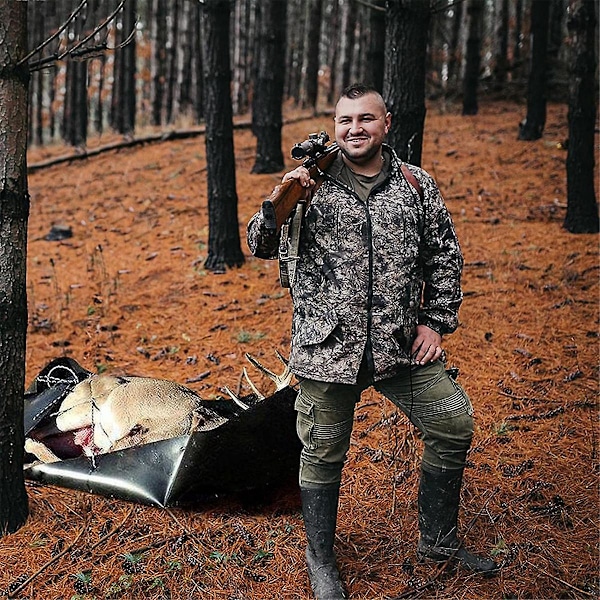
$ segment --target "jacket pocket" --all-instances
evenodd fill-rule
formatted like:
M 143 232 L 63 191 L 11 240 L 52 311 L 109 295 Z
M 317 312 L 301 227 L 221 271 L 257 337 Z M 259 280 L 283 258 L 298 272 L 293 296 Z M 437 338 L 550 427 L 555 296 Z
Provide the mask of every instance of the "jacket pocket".
M 338 324 L 338 316 L 332 311 L 331 311 L 296 318 L 296 323 L 295 342 L 301 346 L 306 346 L 319 344 L 324 342 L 332 333 Z

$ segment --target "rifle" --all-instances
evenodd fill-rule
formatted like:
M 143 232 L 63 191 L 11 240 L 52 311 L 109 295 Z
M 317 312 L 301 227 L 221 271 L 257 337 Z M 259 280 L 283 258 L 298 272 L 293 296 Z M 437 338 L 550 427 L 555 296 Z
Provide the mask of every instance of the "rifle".
M 324 172 L 331 165 L 337 154 L 338 147 L 335 142 L 326 147 L 330 137 L 324 130 L 319 133 L 309 134 L 309 138 L 292 146 L 291 155 L 295 160 L 305 160 L 302 164 L 309 171 L 311 178 L 316 181 L 316 189 L 324 181 Z M 266 200 L 262 204 L 262 211 L 266 227 L 278 233 L 280 229 L 305 193 L 305 189 L 297 181 L 292 179 L 277 186 Z

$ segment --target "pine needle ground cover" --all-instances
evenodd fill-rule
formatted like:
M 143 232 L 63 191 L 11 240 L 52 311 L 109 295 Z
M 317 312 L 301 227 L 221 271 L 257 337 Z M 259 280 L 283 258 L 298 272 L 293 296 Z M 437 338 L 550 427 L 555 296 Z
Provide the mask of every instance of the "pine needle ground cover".
M 528 599 L 594 598 L 598 596 L 598 237 L 565 233 L 561 226 L 565 213 L 567 112 L 563 105 L 550 106 L 545 136 L 537 142 L 516 142 L 517 127 L 525 108 L 512 103 L 489 103 L 474 117 L 461 117 L 459 108 L 428 107 L 423 166 L 438 180 L 456 224 L 465 256 L 464 299 L 458 331 L 444 341 L 450 366 L 456 366 L 476 411 L 476 431 L 466 473 L 460 524 L 469 548 L 492 555 L 504 565 L 500 575 L 488 581 L 465 573 L 418 563 L 414 552 L 417 539 L 416 498 L 421 441 L 403 415 L 373 391 L 366 391 L 357 407 L 353 439 L 341 492 L 337 548 L 341 571 L 353 598 Z M 278 284 L 277 265 L 249 257 L 243 267 L 215 276 L 203 268 L 208 236 L 204 138 L 199 137 L 107 152 L 84 161 L 37 170 L 30 176 L 31 210 L 28 256 L 29 327 L 27 361 L 28 382 L 54 357 L 68 354 L 92 371 L 163 377 L 187 384 L 207 399 L 224 395 L 223 387 L 245 390 L 241 377 L 247 351 L 275 370 L 280 367 L 274 351 L 288 352 L 291 317 L 290 297 Z M 191 509 L 161 509 L 107 499 L 66 489 L 28 484 L 31 517 L 21 530 L 0 540 L 0 590 L 9 597 L 27 599 L 114 599 L 299 600 L 311 597 L 304 562 L 304 541 L 298 491 L 293 478 L 268 494 L 210 499 Z M 248 129 L 235 132 L 240 231 L 282 175 L 251 175 L 255 142 Z M 330 116 L 299 121 L 284 127 L 284 145 L 288 148 L 312 131 L 333 130 Z M 71 228 L 73 237 L 57 242 L 44 239 L 53 224 Z M 30 150 L 30 164 L 67 151 L 63 147 Z M 269 390 L 269 381 L 257 380 L 258 387 Z

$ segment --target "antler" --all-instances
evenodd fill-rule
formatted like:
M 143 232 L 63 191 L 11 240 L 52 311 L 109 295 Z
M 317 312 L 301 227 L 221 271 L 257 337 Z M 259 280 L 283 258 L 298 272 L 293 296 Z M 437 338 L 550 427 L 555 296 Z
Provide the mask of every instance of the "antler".
M 283 364 L 285 368 L 281 375 L 278 375 L 263 365 L 258 360 L 248 353 L 244 355 L 250 363 L 276 383 L 276 391 L 280 391 L 289 385 L 292 377 L 292 373 L 289 369 L 288 361 L 276 350 L 276 355 Z
M 230 397 L 234 402 L 244 410 L 248 410 L 249 406 L 240 400 L 240 398 L 235 394 L 227 387 L 222 388 Z
M 246 353 L 245 356 L 250 363 L 276 383 L 276 393 L 289 385 L 293 374 L 289 371 L 288 361 L 276 350 L 276 355 L 285 367 L 282 373 L 278 375 L 266 367 L 250 354 Z M 264 400 L 265 396 L 255 385 L 251 380 L 245 367 L 244 366 L 242 374 L 251 390 L 259 400 Z M 224 387 L 223 389 L 238 406 L 245 410 L 250 407 L 228 388 Z

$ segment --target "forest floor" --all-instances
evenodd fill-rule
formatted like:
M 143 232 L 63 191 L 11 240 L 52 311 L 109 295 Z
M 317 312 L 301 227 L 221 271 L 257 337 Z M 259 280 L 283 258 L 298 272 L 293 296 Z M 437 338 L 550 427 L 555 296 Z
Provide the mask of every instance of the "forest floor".
M 465 256 L 464 299 L 458 331 L 444 341 L 450 364 L 460 368 L 459 380 L 471 397 L 476 413 L 476 430 L 466 473 L 460 522 L 468 547 L 496 558 L 504 567 L 496 577 L 486 580 L 458 569 L 441 571 L 416 561 L 418 468 L 421 441 L 403 416 L 371 389 L 365 392 L 357 408 L 353 440 L 342 484 L 337 547 L 341 572 L 353 598 L 528 599 L 598 598 L 598 574 L 598 441 L 598 236 L 568 234 L 562 227 L 566 201 L 566 105 L 550 105 L 544 138 L 535 142 L 517 142 L 517 127 L 526 109 L 516 103 L 485 101 L 476 117 L 461 117 L 459 106 L 429 106 L 422 166 L 436 177 L 452 213 Z M 70 355 L 89 370 L 163 377 L 186 384 L 207 399 L 223 395 L 224 385 L 236 390 L 247 351 L 275 370 L 280 367 L 274 352 L 288 353 L 291 305 L 288 293 L 279 286 L 277 264 L 251 258 L 245 243 L 245 224 L 282 175 L 251 175 L 256 141 L 247 128 L 235 131 L 240 233 L 246 264 L 217 275 L 203 269 L 208 236 L 204 137 L 144 145 L 36 171 L 29 176 L 31 207 L 28 253 L 29 326 L 27 352 L 27 384 L 55 356 Z M 30 518 L 19 531 L 0 539 L 0 589 L 11 597 L 45 600 L 79 598 L 250 600 L 306 599 L 310 597 L 304 559 L 304 535 L 297 488 L 293 480 L 263 499 L 221 498 L 190 509 L 163 509 L 108 499 L 63 488 L 28 483 Z M 331 117 L 318 117 L 284 126 L 284 149 L 321 128 L 332 132 Z M 71 226 L 74 237 L 58 242 L 44 239 L 53 224 Z M 56 146 L 30 149 L 29 164 L 69 150 Z M 108 136 L 90 142 L 90 147 L 116 140 Z

